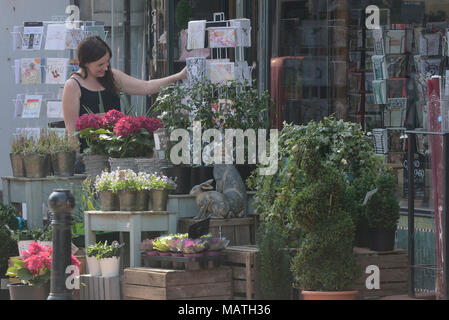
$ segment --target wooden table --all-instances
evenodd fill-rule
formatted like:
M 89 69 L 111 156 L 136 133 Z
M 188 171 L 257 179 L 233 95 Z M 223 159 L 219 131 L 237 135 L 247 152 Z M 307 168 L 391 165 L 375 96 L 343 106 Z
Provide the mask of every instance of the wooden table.
M 84 218 L 85 229 L 85 246 L 87 247 L 96 243 L 96 231 L 107 231 L 130 232 L 130 267 L 141 267 L 141 256 L 139 248 L 141 241 L 141 232 L 150 231 L 159 231 L 171 233 L 175 233 L 177 225 L 177 217 L 175 212 L 161 211 L 84 211 L 85 219 Z
M 81 187 L 82 181 L 86 179 L 87 175 L 76 175 L 69 177 L 61 177 L 51 176 L 44 178 L 4 177 L 2 177 L 3 193 L 3 204 L 18 203 L 26 203 L 27 213 L 27 227 L 30 229 L 35 229 L 43 226 L 42 207 L 42 203 L 47 203 L 49 195 L 52 193 L 54 189 L 69 189 L 75 197 L 75 187 Z

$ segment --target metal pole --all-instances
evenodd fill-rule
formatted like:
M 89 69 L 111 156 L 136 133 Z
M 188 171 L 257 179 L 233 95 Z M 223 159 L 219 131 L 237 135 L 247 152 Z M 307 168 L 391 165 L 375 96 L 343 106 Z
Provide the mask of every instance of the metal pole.
M 415 144 L 415 133 L 408 133 L 408 175 L 408 249 L 409 271 L 409 277 L 408 296 L 413 297 L 415 296 L 414 273 L 415 256 L 414 253 L 414 201 L 415 186 L 414 185 L 414 156 L 416 147 Z
M 71 215 L 75 205 L 75 201 L 73 196 L 69 190 L 61 189 L 56 189 L 50 194 L 48 201 L 49 207 L 53 215 L 52 223 L 51 224 L 53 229 L 52 234 L 53 249 L 52 252 L 52 263 L 50 285 L 50 293 L 47 300 L 73 300 L 72 291 L 66 287 L 66 269 L 71 264 Z
M 443 136 L 443 223 L 442 227 L 443 235 L 443 300 L 449 300 L 449 241 L 448 237 L 449 225 L 449 184 L 449 157 L 448 153 L 449 149 L 449 133 L 445 133 Z

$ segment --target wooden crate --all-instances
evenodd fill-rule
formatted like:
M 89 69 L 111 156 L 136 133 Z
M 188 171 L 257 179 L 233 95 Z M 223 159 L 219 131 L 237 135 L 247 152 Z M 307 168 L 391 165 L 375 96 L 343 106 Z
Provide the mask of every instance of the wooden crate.
M 232 268 L 233 288 L 233 293 L 234 299 L 241 300 L 252 300 L 258 298 L 257 289 L 258 278 L 257 271 L 257 254 L 259 251 L 258 247 L 254 245 L 247 246 L 231 246 L 226 248 L 225 253 L 226 256 L 224 264 Z
M 232 298 L 232 270 L 228 267 L 221 267 L 219 268 L 192 271 L 180 270 L 174 270 L 154 268 L 128 268 L 124 269 L 123 292 L 124 300 L 226 300 Z
M 256 220 L 254 216 L 250 216 L 245 218 L 217 219 L 210 219 L 209 231 L 214 236 L 220 236 L 220 232 L 221 230 L 221 235 L 230 241 L 229 245 L 244 245 L 255 244 L 256 224 Z M 198 220 L 186 218 L 186 219 L 178 219 L 178 233 L 188 233 L 189 227 L 198 222 Z
M 121 300 L 120 289 L 120 280 L 119 276 L 113 277 L 93 276 L 89 274 L 80 276 L 80 285 L 79 300 Z
M 395 249 L 394 251 L 382 252 L 372 251 L 366 248 L 353 248 L 358 262 L 362 265 L 363 275 L 356 283 L 355 289 L 359 291 L 359 295 L 360 299 L 378 299 L 387 296 L 408 294 L 408 260 L 407 251 L 400 249 Z M 380 273 L 380 289 L 374 289 L 370 290 L 366 288 L 365 280 L 371 275 L 365 273 L 366 267 L 370 265 L 374 265 L 379 267 Z

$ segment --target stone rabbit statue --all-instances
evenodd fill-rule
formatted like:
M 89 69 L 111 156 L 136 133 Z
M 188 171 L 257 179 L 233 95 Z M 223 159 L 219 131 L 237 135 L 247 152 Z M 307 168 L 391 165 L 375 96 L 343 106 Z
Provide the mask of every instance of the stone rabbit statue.
M 231 164 L 215 164 L 213 171 L 213 175 L 216 182 L 216 191 L 224 194 L 229 203 L 230 209 L 229 217 L 247 217 L 247 197 L 246 188 L 244 182 L 235 166 Z
M 190 195 L 196 197 L 196 202 L 200 210 L 199 214 L 193 219 L 203 219 L 207 218 L 224 219 L 228 217 L 229 212 L 230 208 L 229 203 L 224 194 L 220 193 L 216 191 L 209 191 L 214 189 L 211 183 L 213 182 L 213 178 L 199 185 L 194 186 L 190 192 Z

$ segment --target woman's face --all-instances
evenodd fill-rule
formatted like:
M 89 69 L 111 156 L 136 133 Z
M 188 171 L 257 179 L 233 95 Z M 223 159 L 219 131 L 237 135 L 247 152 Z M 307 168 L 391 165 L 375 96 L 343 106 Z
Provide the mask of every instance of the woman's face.
M 109 53 L 106 53 L 103 57 L 96 61 L 89 63 L 85 64 L 88 71 L 89 75 L 91 75 L 98 78 L 101 78 L 105 76 L 105 74 L 109 67 L 110 57 Z

